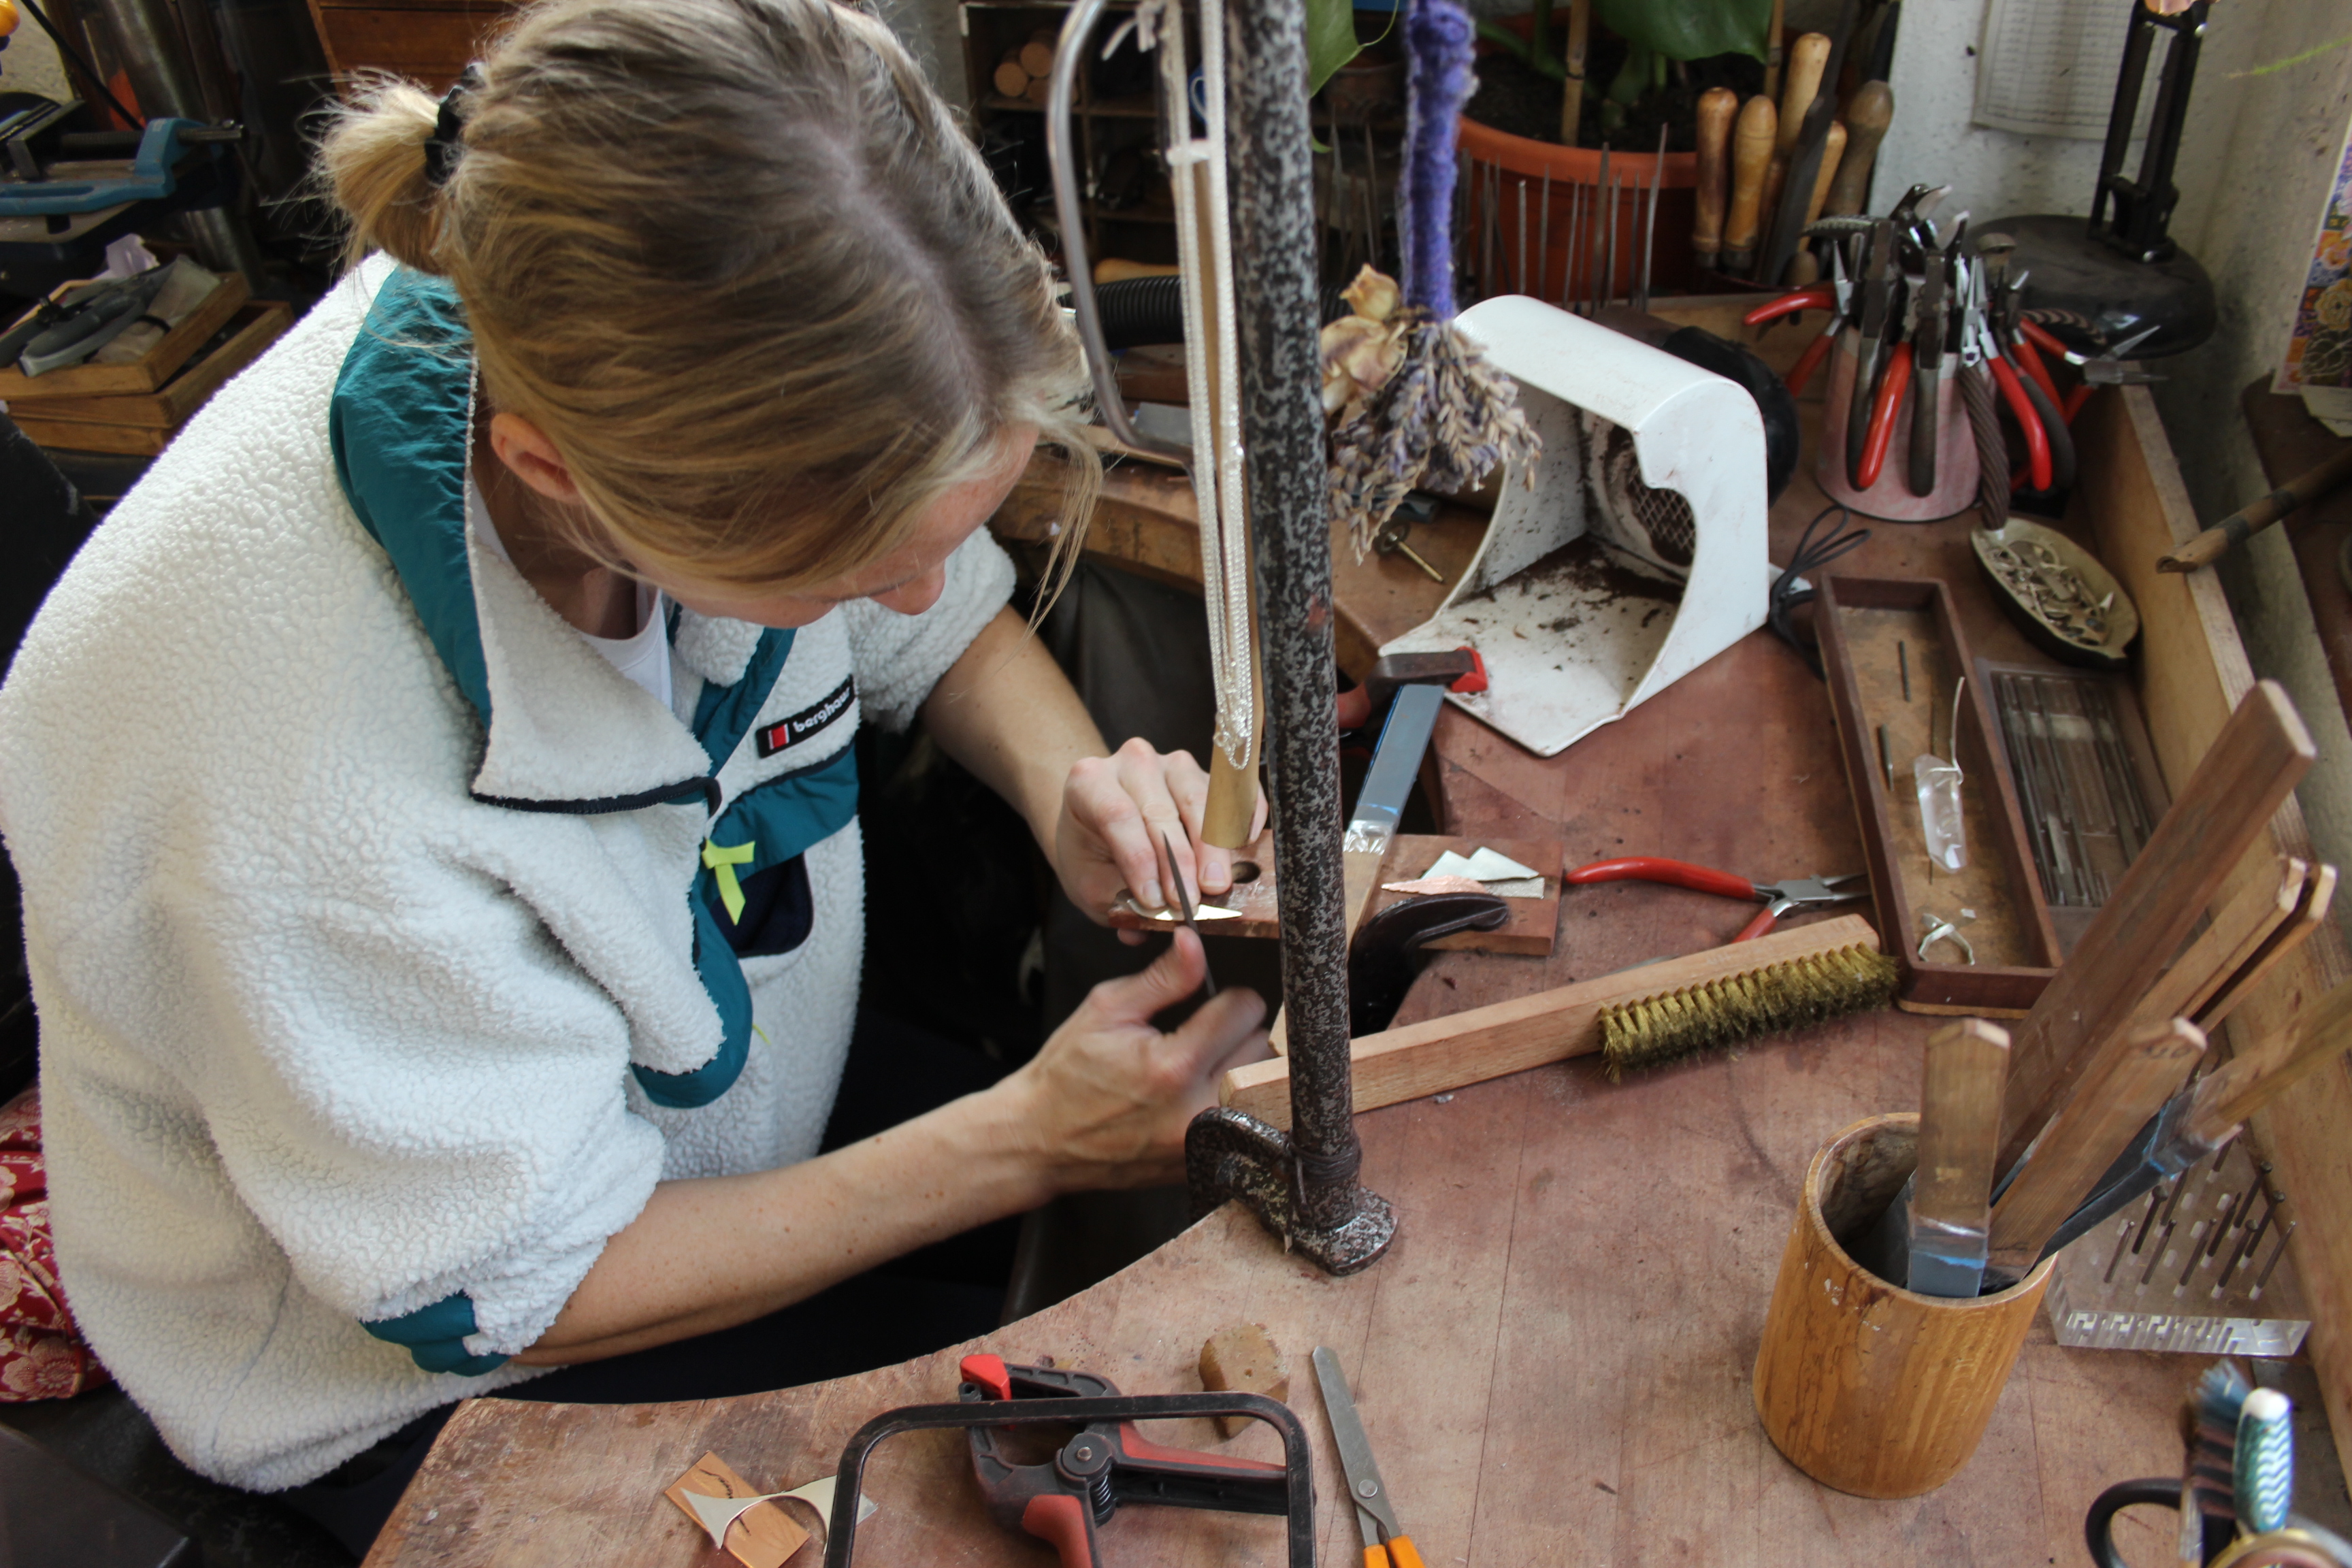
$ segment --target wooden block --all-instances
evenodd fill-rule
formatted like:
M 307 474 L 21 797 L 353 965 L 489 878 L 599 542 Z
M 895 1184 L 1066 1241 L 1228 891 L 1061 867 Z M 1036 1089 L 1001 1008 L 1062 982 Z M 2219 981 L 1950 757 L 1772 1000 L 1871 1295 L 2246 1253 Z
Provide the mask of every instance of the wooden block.
M 1393 838 L 1374 878 L 1364 918 L 1410 896 L 1387 891 L 1379 883 L 1415 879 L 1448 849 L 1466 857 L 1483 845 L 1539 871 L 1547 883 L 1542 898 L 1506 900 L 1511 918 L 1495 931 L 1467 931 L 1427 944 L 1430 948 L 1547 956 L 1552 952 L 1559 923 L 1564 852 L 1559 840 L 1530 840 L 1401 834 Z M 1218 901 L 1240 913 L 1240 920 L 1216 921 L 1202 928 L 1215 934 L 1274 939 L 1281 935 L 1271 829 L 1237 857 L 1236 878 L 1246 865 L 1248 880 L 1238 880 L 1231 896 Z
M 1246 1322 L 1229 1325 L 1212 1334 L 1203 1345 L 1197 1364 L 1204 1391 L 1229 1391 L 1258 1394 L 1277 1401 L 1287 1401 L 1288 1376 L 1286 1358 L 1263 1324 Z M 1230 1439 L 1257 1423 L 1249 1416 L 1215 1416 L 1222 1436 Z
M 774 1501 L 761 1501 L 742 1513 L 726 1531 L 727 1551 L 751 1568 L 781 1568 L 810 1538 Z M 714 1453 L 706 1453 L 688 1472 L 664 1492 L 693 1521 L 698 1531 L 707 1537 L 707 1527 L 682 1494 L 692 1492 L 707 1497 L 737 1498 L 758 1495 L 760 1489 L 748 1483 Z
M 226 328 L 228 337 L 189 363 L 156 392 L 79 396 L 20 397 L 10 401 L 11 415 L 17 419 L 59 420 L 175 430 L 231 376 L 256 358 L 293 323 L 292 308 L 280 301 L 257 301 L 241 306 Z
M 60 368 L 38 377 L 28 377 L 15 366 L 0 368 L 0 401 L 151 392 L 163 384 L 201 347 L 215 334 L 250 297 L 250 286 L 240 273 L 227 273 L 215 289 L 139 360 L 126 364 L 84 364 Z
M 17 427 L 35 443 L 47 448 L 136 456 L 159 456 L 175 432 L 144 426 L 99 423 L 78 420 L 58 420 L 11 415 Z
M 1600 1050 L 1599 1016 L 1604 1010 L 1701 984 L 1856 945 L 1879 951 L 1878 933 L 1860 916 L 1847 915 L 1732 944 L 1358 1038 L 1351 1043 L 1353 1105 L 1360 1111 L 1418 1098 Z M 1280 1058 L 1231 1070 L 1221 1084 L 1220 1102 L 1286 1129 L 1289 1124 L 1289 1060 Z

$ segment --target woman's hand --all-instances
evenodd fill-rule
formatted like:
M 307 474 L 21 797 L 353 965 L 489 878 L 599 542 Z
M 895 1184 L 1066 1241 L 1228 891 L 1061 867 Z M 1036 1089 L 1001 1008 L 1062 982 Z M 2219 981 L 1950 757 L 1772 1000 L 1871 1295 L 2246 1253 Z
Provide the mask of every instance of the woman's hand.
M 1140 737 L 1129 740 L 1110 756 L 1082 758 L 1066 774 L 1054 843 L 1054 858 L 1065 890 L 1079 909 L 1098 922 L 1108 923 L 1112 902 L 1123 887 L 1148 908 L 1171 908 L 1173 893 L 1164 884 L 1163 837 L 1194 900 L 1223 896 L 1232 888 L 1232 852 L 1198 840 L 1208 792 L 1208 775 L 1188 752 L 1160 753 Z M 1254 837 L 1264 822 L 1265 802 L 1261 795 L 1252 831 Z M 1122 931 L 1123 939 L 1139 942 L 1142 933 Z
M 1201 1006 L 1180 1028 L 1164 1036 L 1150 1022 L 1155 1015 L 1199 990 L 1207 964 L 1197 933 L 1179 929 L 1168 951 L 1139 973 L 1098 984 L 1028 1064 L 998 1087 L 1024 1104 L 1019 1124 L 1029 1130 L 1032 1154 L 1046 1168 L 1051 1185 L 1064 1191 L 1160 1184 L 1182 1180 L 1184 1132 L 1194 1114 L 1217 1103 L 1216 1082 L 1226 1069 L 1266 1056 L 1264 1002 L 1248 989 L 1228 989 Z

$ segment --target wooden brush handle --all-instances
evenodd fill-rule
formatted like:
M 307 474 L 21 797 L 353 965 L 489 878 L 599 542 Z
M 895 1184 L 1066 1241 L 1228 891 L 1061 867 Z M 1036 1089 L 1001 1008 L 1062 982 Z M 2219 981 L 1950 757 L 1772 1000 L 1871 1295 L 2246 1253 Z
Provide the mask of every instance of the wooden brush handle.
M 1779 105 L 1775 151 L 1783 157 L 1792 156 L 1804 118 L 1819 90 L 1832 42 L 1826 34 L 1809 32 L 1800 37 L 1790 47 L 1783 90 Z
M 1738 271 L 1752 264 L 1759 223 L 1763 185 L 1772 156 L 1778 118 L 1771 100 L 1759 94 L 1748 100 L 1740 110 L 1732 137 L 1731 192 L 1724 235 L 1723 270 Z
M 2352 477 L 2352 440 L 2346 441 L 2331 458 L 2201 532 L 2172 552 L 2158 559 L 2158 571 L 2183 574 L 2206 566 L 2296 509 L 2332 491 Z
M 1713 269 L 1721 248 L 1727 197 L 1729 144 L 1733 121 L 1738 111 L 1738 97 L 1730 88 L 1716 87 L 1702 95 L 1696 106 L 1695 119 L 1696 165 L 1696 217 L 1693 236 L 1695 257 L 1700 268 Z
M 2098 915 L 2015 1032 L 2000 1168 L 2009 1170 L 2095 1063 L 2122 1047 L 2138 1005 L 2220 888 L 2316 757 L 2312 738 L 2280 686 L 2265 679 L 2255 686 L 2223 727 Z
M 2341 983 L 2303 1010 L 2287 1030 L 2255 1043 L 2200 1081 L 2194 1090 L 2183 1130 L 2208 1145 L 2218 1144 L 2224 1135 L 2308 1073 L 2352 1047 L 2352 982 Z
M 1360 1112 L 1601 1050 L 1600 1014 L 1611 1008 L 1857 946 L 1879 952 L 1879 937 L 1865 919 L 1847 915 L 1579 983 L 1354 1038 L 1351 1044 L 1353 1107 Z M 1290 1121 L 1289 1061 L 1281 1057 L 1226 1072 L 1220 1089 L 1220 1102 L 1286 1129 Z
M 2183 1018 L 2135 1028 L 2121 1050 L 2109 1053 L 2080 1079 L 2075 1089 L 1993 1210 L 1990 1258 L 1993 1265 L 2020 1274 L 2034 1265 L 2047 1242 L 2084 1200 L 2131 1139 L 2179 1089 L 2207 1044 L 2203 1033 Z
M 1878 148 L 1890 124 L 1894 104 L 1891 89 L 1883 80 L 1864 83 L 1846 106 L 1847 143 L 1822 211 L 1831 215 L 1860 214 L 1867 196 L 1869 178 Z

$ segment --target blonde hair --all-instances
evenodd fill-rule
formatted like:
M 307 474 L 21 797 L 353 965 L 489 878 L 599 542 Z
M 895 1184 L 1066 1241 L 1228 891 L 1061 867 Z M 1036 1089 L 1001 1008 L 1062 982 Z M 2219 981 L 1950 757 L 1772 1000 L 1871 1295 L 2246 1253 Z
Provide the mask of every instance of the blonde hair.
M 1005 432 L 1027 424 L 1064 452 L 1070 479 L 1056 553 L 1066 576 L 1100 479 L 1084 432 L 1087 379 L 1076 337 L 1057 310 L 1050 268 L 1016 226 L 974 148 L 885 25 L 829 0 L 539 0 L 519 13 L 479 61 L 481 83 L 463 97 L 462 150 L 437 189 L 425 174 L 439 102 L 413 85 L 383 79 L 362 84 L 322 142 L 320 169 L 351 223 L 350 255 L 383 249 L 406 266 L 447 278 L 465 305 L 490 404 L 529 419 L 554 444 L 607 540 L 580 540 L 592 553 L 709 581 L 792 588 L 866 567 L 906 541 L 925 504 L 1001 460 Z

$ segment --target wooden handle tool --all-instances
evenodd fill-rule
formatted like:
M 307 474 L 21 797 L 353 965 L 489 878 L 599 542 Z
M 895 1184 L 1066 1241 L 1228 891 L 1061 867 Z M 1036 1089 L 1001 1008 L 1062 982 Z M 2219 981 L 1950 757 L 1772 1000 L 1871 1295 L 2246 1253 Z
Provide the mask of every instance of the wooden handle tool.
M 1990 1207 L 2010 1046 L 2008 1032 L 1982 1020 L 1966 1019 L 1936 1033 L 1927 1044 L 1916 1171 L 1909 1213 L 1908 1288 L 1916 1293 L 1971 1299 L 1978 1293 L 1987 1253 Z
M 2209 1033 L 2225 1020 L 2248 994 L 2327 919 L 2338 879 L 2337 868 L 2325 864 L 2315 867 L 2306 881 L 2295 912 L 2290 920 L 2273 931 L 2258 952 L 2208 998 L 2201 1002 L 2192 1018 Z
M 2151 1117 L 2179 1089 L 2207 1044 L 2203 1032 L 2183 1018 L 2134 1028 L 2121 1050 L 2107 1053 L 2079 1080 L 2076 1089 L 2033 1147 L 2033 1152 L 1993 1208 L 1990 1258 L 1993 1267 L 2021 1275 L 2035 1265 L 2045 1245 L 2074 1212 Z
M 2225 879 L 2315 760 L 2316 747 L 2282 688 L 2267 679 L 2257 684 L 2224 725 L 2099 914 L 2015 1032 L 2000 1168 L 2011 1169 L 2091 1069 L 2124 1045 L 2138 1005 Z
M 1822 215 L 1828 194 L 1850 141 L 1849 130 L 1843 122 L 1833 121 L 1830 126 L 1823 150 L 1822 163 L 1806 207 L 1805 223 L 1810 226 Z
M 2346 440 L 2328 459 L 2200 533 L 2170 553 L 2159 557 L 2156 565 L 2160 572 L 2187 573 L 2210 564 L 2235 547 L 2302 506 L 2328 494 L 2352 478 L 2352 440 Z
M 1820 89 L 1832 47 L 1832 40 L 1827 34 L 1809 32 L 1801 36 L 1790 48 L 1788 67 L 1778 110 L 1774 151 L 1785 159 L 1793 153 L 1804 117 Z
M 2228 1132 L 2307 1074 L 2352 1047 L 2352 981 L 2339 984 L 2303 1010 L 2290 1027 L 2243 1050 L 2194 1085 L 2184 1124 L 2186 1132 L 2205 1147 L 2218 1146 Z
M 1847 140 L 1843 155 L 1821 211 L 1832 216 L 1860 214 L 1867 198 L 1868 184 L 1876 153 L 1891 121 L 1894 104 L 1891 88 L 1884 81 L 1871 81 L 1859 89 L 1846 108 Z
M 1778 118 L 1772 100 L 1760 94 L 1748 100 L 1740 110 L 1732 137 L 1731 194 L 1723 238 L 1722 270 L 1742 274 L 1753 266 L 1762 208 L 1763 184 L 1772 157 Z
M 1693 236 L 1694 258 L 1701 268 L 1715 269 L 1722 245 L 1728 188 L 1728 160 L 1732 126 L 1739 107 L 1737 94 L 1730 88 L 1716 87 L 1702 95 L 1695 110 L 1695 130 L 1696 163 L 1696 221 Z
M 2143 998 L 2134 1016 L 2140 1024 L 2153 1024 L 2176 1016 L 2197 1019 L 2200 1009 L 2225 986 L 2242 966 L 2252 961 L 2266 941 L 2293 917 L 2304 896 L 2311 868 L 2305 860 L 2283 857 L 2277 881 L 2255 883 L 2223 907 Z

